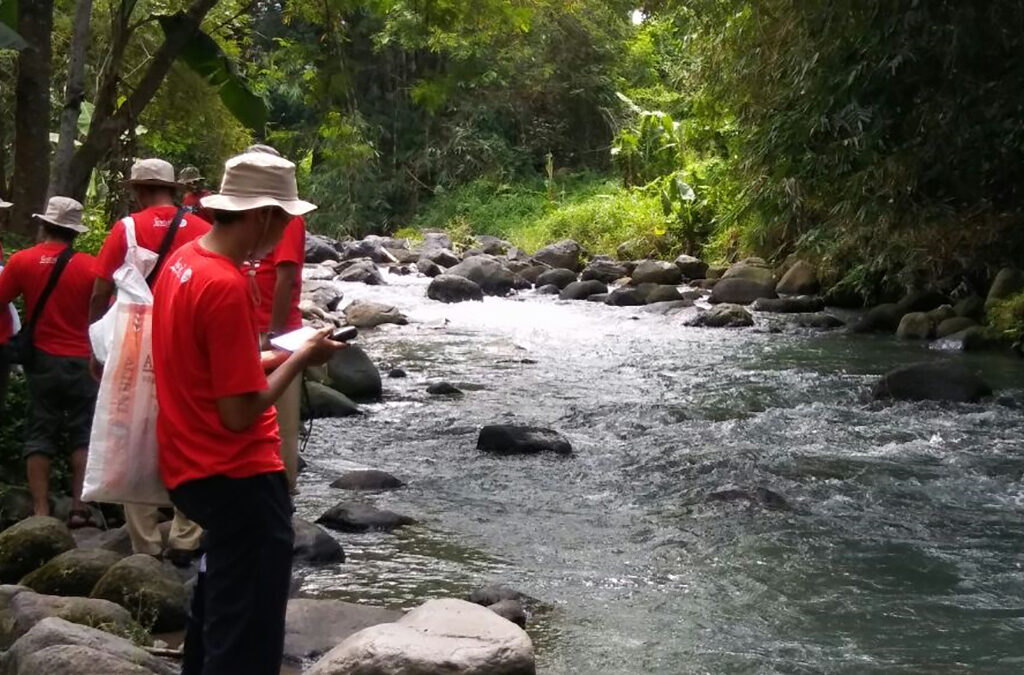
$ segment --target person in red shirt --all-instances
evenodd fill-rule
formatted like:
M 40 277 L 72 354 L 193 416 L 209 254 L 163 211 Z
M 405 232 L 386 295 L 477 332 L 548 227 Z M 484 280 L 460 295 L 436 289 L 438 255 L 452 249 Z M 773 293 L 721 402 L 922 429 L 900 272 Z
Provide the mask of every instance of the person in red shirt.
M 186 189 L 181 203 L 189 213 L 193 213 L 207 222 L 212 222 L 213 218 L 212 212 L 201 205 L 202 198 L 212 193 L 203 187 L 204 178 L 195 166 L 187 166 L 179 172 L 178 181 Z
M 29 486 L 35 515 L 50 515 L 48 492 L 51 457 L 57 453 L 61 432 L 66 433 L 71 443 L 72 505 L 69 526 L 90 525 L 89 512 L 81 500 L 87 451 L 98 386 L 89 373 L 90 344 L 88 334 L 88 300 L 95 276 L 95 259 L 88 254 L 70 252 L 70 257 L 52 293 L 44 305 L 33 332 L 33 358 L 25 364 L 30 404 L 30 411 L 24 451 Z M 32 316 L 58 261 L 72 246 L 77 235 L 88 230 L 82 223 L 82 205 L 69 197 L 52 197 L 44 214 L 33 214 L 41 224 L 42 243 L 13 254 L 0 276 L 0 307 L 20 296 L 24 298 L 27 318 Z
M 159 254 L 179 211 L 174 202 L 177 185 L 172 164 L 160 159 L 142 159 L 133 165 L 129 182 L 134 199 L 141 210 L 131 214 L 138 246 Z M 201 529 L 179 512 L 175 512 L 167 538 L 166 547 L 159 528 L 160 512 L 156 506 L 125 504 L 125 518 L 133 552 L 168 558 L 176 565 L 188 566 L 199 549 Z M 127 252 L 126 218 L 114 224 L 99 253 L 97 275 L 90 303 L 90 322 L 96 322 L 108 310 L 115 287 L 113 275 L 124 263 Z M 169 244 L 168 254 L 210 231 L 210 224 L 191 213 L 182 213 L 178 228 Z M 144 274 L 150 274 L 152 270 L 142 270 Z
M 259 297 L 256 313 L 262 349 L 270 349 L 270 340 L 282 334 L 301 328 L 303 324 L 299 307 L 302 283 L 301 269 L 305 259 L 306 226 L 304 218 L 298 215 L 289 222 L 280 243 L 253 268 Z M 301 424 L 301 407 L 302 379 L 297 377 L 276 404 L 281 438 L 281 453 L 288 479 L 290 492 L 294 493 L 297 479 L 299 435 Z M 276 149 L 266 145 L 259 144 L 248 147 L 247 152 L 262 152 L 280 156 Z
M 192 617 L 186 633 L 184 675 L 242 673 L 253 675 L 277 675 L 280 670 L 293 545 L 292 508 L 279 447 L 280 440 L 274 404 L 307 366 L 325 363 L 343 344 L 329 340 L 330 328 L 320 332 L 267 376 L 264 372 L 260 352 L 253 282 L 241 269 L 244 262 L 262 259 L 278 244 L 290 219 L 316 208 L 297 197 L 294 164 L 271 154 L 247 153 L 228 160 L 220 193 L 204 198 L 203 205 L 215 210 L 213 231 L 179 249 L 167 260 L 154 289 L 153 328 L 154 369 L 159 409 L 157 429 L 161 475 L 175 506 L 203 527 L 205 552 L 193 599 Z
M 6 347 L 14 333 L 12 306 L 0 307 L 0 425 L 2 425 L 5 418 L 6 406 L 6 393 L 8 388 L 11 366 L 8 352 Z M 0 210 L 9 209 L 13 204 L 0 198 Z M 0 243 L 0 271 L 4 263 L 4 250 Z

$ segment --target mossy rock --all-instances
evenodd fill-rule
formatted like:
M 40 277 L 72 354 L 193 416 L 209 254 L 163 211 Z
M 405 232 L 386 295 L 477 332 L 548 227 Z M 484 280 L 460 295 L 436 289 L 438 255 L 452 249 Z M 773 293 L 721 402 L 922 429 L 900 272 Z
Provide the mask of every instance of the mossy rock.
M 137 554 L 124 559 L 112 566 L 96 585 L 90 597 L 111 600 L 128 610 L 136 621 L 155 632 L 170 632 L 182 629 L 187 621 L 187 595 L 184 585 L 176 576 L 169 572 L 153 557 L 143 554 Z
M 116 552 L 102 549 L 72 549 L 57 556 L 23 578 L 19 583 L 39 593 L 62 596 L 88 596 L 99 581 L 109 569 L 124 557 Z
M 78 597 L 64 597 L 40 594 L 21 586 L 0 586 L 0 650 L 8 648 L 14 642 L 46 618 L 55 617 L 73 623 L 100 629 L 112 634 L 133 639 L 149 637 L 146 631 L 134 621 L 126 609 L 108 600 Z
M 65 524 L 54 518 L 42 516 L 31 516 L 0 533 L 0 583 L 14 583 L 58 555 L 76 547 L 74 540 Z

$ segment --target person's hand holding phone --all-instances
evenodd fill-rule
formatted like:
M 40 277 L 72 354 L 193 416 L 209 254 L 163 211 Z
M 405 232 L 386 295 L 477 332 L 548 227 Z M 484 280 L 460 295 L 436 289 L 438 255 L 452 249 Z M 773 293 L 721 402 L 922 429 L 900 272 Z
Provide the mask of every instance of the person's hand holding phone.
M 338 341 L 331 339 L 335 330 L 332 326 L 317 331 L 311 338 L 298 349 L 296 353 L 309 365 L 316 366 L 326 364 L 334 354 L 348 346 L 345 342 Z

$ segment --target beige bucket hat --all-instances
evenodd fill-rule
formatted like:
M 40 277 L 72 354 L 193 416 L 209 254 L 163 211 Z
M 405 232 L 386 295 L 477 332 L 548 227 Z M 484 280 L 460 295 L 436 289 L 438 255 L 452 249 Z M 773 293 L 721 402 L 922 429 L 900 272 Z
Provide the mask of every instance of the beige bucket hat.
M 4 201 L 2 197 L 0 197 L 0 209 L 4 209 L 9 208 L 14 205 L 13 204 L 13 203 L 5 201 Z
M 314 204 L 298 198 L 294 164 L 278 156 L 261 152 L 248 152 L 227 160 L 219 193 L 201 198 L 201 205 L 211 210 L 243 211 L 270 206 L 278 206 L 292 216 L 303 215 L 317 208 Z
M 133 185 L 150 185 L 176 188 L 180 186 L 176 180 L 173 166 L 167 161 L 156 158 L 136 160 L 132 167 L 130 179 L 126 182 Z
M 77 233 L 85 233 L 89 228 L 82 223 L 83 205 L 79 202 L 68 197 L 56 196 L 49 199 L 45 214 L 33 214 L 34 218 L 54 226 L 71 230 Z

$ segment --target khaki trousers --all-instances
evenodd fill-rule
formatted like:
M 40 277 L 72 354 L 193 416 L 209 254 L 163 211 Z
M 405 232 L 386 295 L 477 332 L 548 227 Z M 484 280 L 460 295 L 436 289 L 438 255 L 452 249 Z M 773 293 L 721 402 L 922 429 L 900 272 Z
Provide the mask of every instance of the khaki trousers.
M 159 509 L 153 506 L 136 504 L 124 504 L 126 525 L 131 541 L 133 553 L 142 553 L 155 556 L 160 555 L 165 548 L 159 524 Z M 185 550 L 196 550 L 199 546 L 203 529 L 175 508 L 166 543 L 166 549 Z
M 300 412 L 302 389 L 302 376 L 298 375 L 291 383 L 276 403 L 279 431 L 281 438 L 281 456 L 285 469 L 289 491 L 294 494 L 297 479 L 298 461 L 298 447 L 299 433 L 301 425 Z

